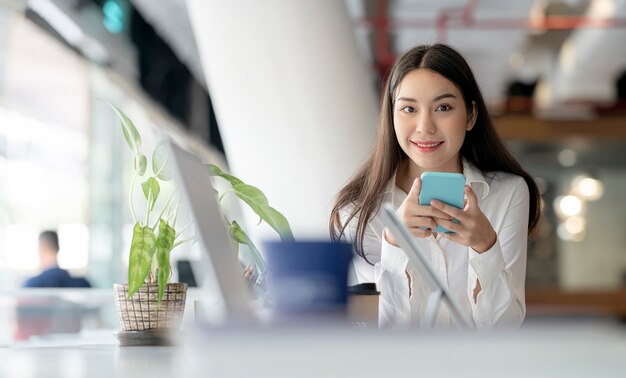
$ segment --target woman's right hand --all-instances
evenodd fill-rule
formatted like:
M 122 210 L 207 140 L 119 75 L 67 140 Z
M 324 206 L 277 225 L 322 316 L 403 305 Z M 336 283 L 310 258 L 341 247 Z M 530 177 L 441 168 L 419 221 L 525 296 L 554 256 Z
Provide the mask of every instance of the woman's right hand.
M 398 216 L 413 235 L 417 237 L 424 238 L 429 237 L 437 227 L 437 224 L 433 218 L 439 218 L 448 220 L 452 220 L 447 214 L 430 206 L 423 206 L 419 204 L 419 195 L 421 187 L 421 178 L 416 178 L 413 183 L 409 192 L 406 198 L 396 212 Z M 395 239 L 389 230 L 385 227 L 384 236 L 387 242 L 397 247 L 399 247 Z

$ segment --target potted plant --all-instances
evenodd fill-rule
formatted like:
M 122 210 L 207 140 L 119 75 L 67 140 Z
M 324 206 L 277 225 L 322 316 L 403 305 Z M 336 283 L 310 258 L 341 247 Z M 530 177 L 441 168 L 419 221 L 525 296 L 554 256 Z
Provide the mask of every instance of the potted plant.
M 191 239 L 181 240 L 184 233 L 191 224 L 177 230 L 176 223 L 178 210 L 173 191 L 161 206 L 159 214 L 150 221 L 161 193 L 161 183 L 172 179 L 172 173 L 167 163 L 167 149 L 161 141 L 155 148 L 150 161 L 143 153 L 140 134 L 130 119 L 119 109 L 111 105 L 120 120 L 124 137 L 133 154 L 134 175 L 131 184 L 129 196 L 129 206 L 134 223 L 133 234 L 130 250 L 127 285 L 115 284 L 116 304 L 123 332 L 117 334 L 121 342 L 126 345 L 162 344 L 162 338 L 158 333 L 165 329 L 179 329 L 184 312 L 187 284 L 177 283 L 169 283 L 171 269 L 170 262 L 170 254 L 175 247 Z M 230 184 L 230 188 L 219 195 L 220 205 L 227 194 L 234 194 L 251 208 L 260 218 L 277 231 L 282 241 L 294 241 L 292 231 L 286 218 L 278 211 L 271 206 L 262 191 L 223 171 L 211 163 L 207 168 L 210 175 L 224 179 Z M 253 279 L 252 283 L 258 294 L 264 295 L 264 274 L 266 269 L 263 257 L 256 246 L 236 220 L 229 220 L 225 215 L 227 226 L 234 242 L 238 245 L 246 245 L 249 249 L 254 267 L 247 269 Z M 149 166 L 153 174 L 140 184 L 146 203 L 146 214 L 142 220 L 137 217 L 132 203 L 133 193 L 138 178 L 146 174 Z M 140 332 L 142 335 L 129 337 L 129 332 Z
M 124 137 L 134 156 L 133 161 L 134 173 L 130 188 L 129 205 L 134 224 L 128 264 L 128 284 L 114 284 L 116 304 L 122 330 L 117 335 L 123 345 L 138 345 L 161 344 L 164 340 L 161 334 L 163 330 L 176 330 L 180 328 L 186 301 L 187 283 L 169 283 L 171 273 L 170 256 L 173 249 L 188 240 L 181 240 L 183 235 L 190 225 L 177 229 L 178 204 L 176 190 L 172 191 L 165 202 L 161 201 L 160 212 L 156 202 L 160 197 L 162 183 L 172 179 L 171 171 L 167 163 L 167 148 L 161 141 L 156 145 L 150 160 L 143 154 L 140 134 L 132 122 L 120 109 L 112 107 L 121 122 Z M 133 204 L 133 195 L 138 178 L 145 177 L 149 166 L 152 174 L 140 184 L 146 203 L 146 212 L 144 217 L 137 217 Z

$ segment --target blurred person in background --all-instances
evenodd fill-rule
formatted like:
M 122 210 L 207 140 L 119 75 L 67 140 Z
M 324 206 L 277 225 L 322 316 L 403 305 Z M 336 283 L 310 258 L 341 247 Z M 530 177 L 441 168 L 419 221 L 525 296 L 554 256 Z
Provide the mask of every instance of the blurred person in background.
M 85 278 L 75 278 L 70 275 L 69 272 L 59 267 L 57 259 L 59 250 L 59 241 L 57 232 L 49 230 L 40 233 L 39 238 L 39 251 L 40 267 L 43 271 L 38 275 L 30 278 L 24 282 L 23 287 L 27 288 L 64 287 L 91 287 L 90 283 Z

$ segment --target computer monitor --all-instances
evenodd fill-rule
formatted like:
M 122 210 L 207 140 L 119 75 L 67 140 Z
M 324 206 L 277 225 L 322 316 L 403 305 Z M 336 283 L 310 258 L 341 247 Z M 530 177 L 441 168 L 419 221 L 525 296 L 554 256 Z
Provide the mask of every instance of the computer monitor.
M 186 204 L 195 228 L 195 239 L 202 252 L 200 261 L 193 263 L 194 274 L 200 282 L 200 286 L 207 294 L 205 300 L 200 301 L 207 307 L 203 313 L 212 315 L 211 323 L 255 321 L 255 317 L 251 302 L 250 292 L 244 281 L 242 267 L 239 263 L 237 253 L 234 249 L 225 222 L 207 167 L 198 156 L 191 153 L 177 142 L 169 138 L 167 142 L 171 152 L 176 182 Z M 217 288 L 219 299 L 215 301 L 214 292 L 210 292 L 210 287 Z
M 464 312 L 461 306 L 450 291 L 447 285 L 436 272 L 419 248 L 412 235 L 397 215 L 391 204 L 383 204 L 382 213 L 385 224 L 389 229 L 405 252 L 414 254 L 417 257 L 419 273 L 430 286 L 431 290 L 423 316 L 425 318 L 423 323 L 426 328 L 433 328 L 441 301 L 446 303 L 454 321 L 459 328 L 472 328 L 473 322 L 471 318 Z

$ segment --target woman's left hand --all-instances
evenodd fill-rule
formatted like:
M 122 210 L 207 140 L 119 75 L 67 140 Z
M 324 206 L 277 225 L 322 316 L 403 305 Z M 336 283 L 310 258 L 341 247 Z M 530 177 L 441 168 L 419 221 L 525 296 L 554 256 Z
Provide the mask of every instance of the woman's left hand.
M 454 219 L 456 219 L 461 223 L 455 223 L 451 221 L 439 218 L 434 218 L 438 224 L 453 232 L 443 234 L 444 237 L 457 243 L 470 247 L 479 253 L 485 252 L 491 248 L 495 244 L 497 236 L 489 221 L 479 207 L 476 195 L 469 185 L 465 185 L 465 191 L 467 198 L 467 203 L 464 209 L 459 209 L 436 200 L 431 201 L 431 206 L 449 215 Z

